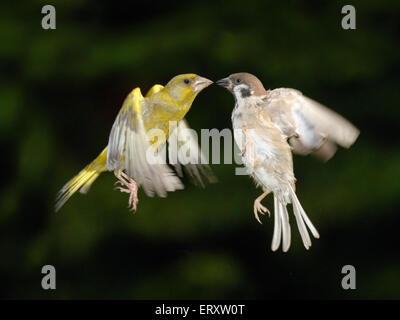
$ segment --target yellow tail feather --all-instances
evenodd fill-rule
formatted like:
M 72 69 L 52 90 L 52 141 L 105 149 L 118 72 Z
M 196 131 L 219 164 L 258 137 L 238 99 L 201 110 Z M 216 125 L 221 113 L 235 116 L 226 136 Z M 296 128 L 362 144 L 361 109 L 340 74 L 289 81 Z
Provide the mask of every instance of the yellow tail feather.
M 102 172 L 107 170 L 106 161 L 107 163 L 107 151 L 108 147 L 106 147 L 94 161 L 93 161 L 77 174 L 77 175 L 64 185 L 64 187 L 58 192 L 55 208 L 56 212 L 60 209 L 71 196 L 78 190 L 82 193 L 87 193 L 93 183 L 98 177 Z

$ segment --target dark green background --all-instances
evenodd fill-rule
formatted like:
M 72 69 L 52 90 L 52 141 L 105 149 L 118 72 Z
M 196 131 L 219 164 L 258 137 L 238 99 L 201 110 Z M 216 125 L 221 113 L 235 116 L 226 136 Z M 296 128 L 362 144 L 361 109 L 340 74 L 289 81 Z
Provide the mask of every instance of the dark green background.
M 0 297 L 32 299 L 88 298 L 131 299 L 166 298 L 237 298 L 252 299 L 293 298 L 366 299 L 400 298 L 399 216 L 400 200 L 400 155 L 398 131 L 400 114 L 400 54 L 399 1 L 233 1 L 193 2 L 185 1 L 143 2 L 135 6 L 112 2 L 70 0 L 49 2 L 35 1 L 26 2 L 4 1 L 0 6 L 0 138 L 3 163 L 0 202 Z M 220 183 L 202 189 L 186 183 L 186 190 L 169 194 L 167 199 L 147 198 L 141 190 L 139 208 L 135 216 L 127 210 L 127 195 L 113 190 L 114 176 L 109 173 L 102 175 L 86 196 L 74 195 L 58 214 L 53 211 L 55 195 L 62 185 L 94 158 L 106 144 L 111 126 L 126 94 L 137 85 L 146 91 L 154 83 L 165 83 L 176 74 L 191 72 L 216 80 L 238 71 L 252 72 L 262 80 L 266 88 L 292 87 L 338 111 L 359 127 L 362 134 L 350 150 L 341 150 L 326 165 L 311 157 L 294 157 L 298 196 L 321 235 L 308 252 L 303 247 L 291 214 L 293 245 L 288 253 L 269 251 L 274 221 L 265 217 L 263 226 L 257 223 L 252 214 L 253 201 L 261 192 L 247 176 L 234 176 L 234 165 L 212 165 Z M 228 92 L 214 85 L 199 94 L 187 117 L 193 128 L 231 128 L 230 115 L 234 101 Z M 57 290 L 48 292 L 41 289 L 41 267 L 46 264 L 55 265 L 57 272 Z M 57 9 L 57 29 L 44 31 L 41 27 L 41 6 L 52 3 Z M 355 265 L 357 272 L 357 290 L 344 291 L 341 287 L 341 267 L 348 264 Z M 357 12 L 357 30 L 343 30 L 341 9 L 344 4 L 354 4 Z M 272 196 L 264 202 L 272 210 Z

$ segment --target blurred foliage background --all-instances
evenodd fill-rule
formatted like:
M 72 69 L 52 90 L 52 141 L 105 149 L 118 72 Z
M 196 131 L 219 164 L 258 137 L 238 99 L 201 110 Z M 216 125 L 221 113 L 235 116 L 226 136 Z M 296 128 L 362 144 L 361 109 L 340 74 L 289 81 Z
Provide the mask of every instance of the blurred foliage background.
M 191 299 L 206 298 L 269 299 L 273 298 L 382 299 L 400 298 L 400 264 L 398 230 L 400 223 L 400 153 L 397 129 L 400 116 L 400 50 L 399 1 L 214 1 L 142 1 L 136 4 L 79 0 L 17 2 L 5 1 L 0 4 L 0 134 L 3 164 L 0 201 L 0 297 L 15 299 L 95 299 Z M 113 190 L 114 176 L 109 173 L 101 175 L 87 195 L 74 195 L 58 214 L 54 212 L 54 198 L 60 188 L 99 153 L 106 144 L 111 126 L 126 95 L 137 85 L 146 91 L 154 83 L 165 83 L 176 74 L 191 72 L 216 80 L 238 71 L 251 72 L 258 76 L 267 88 L 292 87 L 338 111 L 359 127 L 362 135 L 350 150 L 341 150 L 326 165 L 313 158 L 294 156 L 299 198 L 321 235 L 309 251 L 304 250 L 292 215 L 292 247 L 287 254 L 270 252 L 274 219 L 265 217 L 263 226 L 257 223 L 252 214 L 253 199 L 261 193 L 247 176 L 234 176 L 234 165 L 212 165 L 220 183 L 202 189 L 186 182 L 186 190 L 169 194 L 167 199 L 147 198 L 141 190 L 139 208 L 135 216 L 127 210 L 127 195 Z M 199 95 L 187 117 L 193 128 L 231 128 L 230 116 L 234 101 L 229 92 L 212 85 Z M 57 272 L 57 290 L 41 290 L 41 267 L 46 264 L 55 265 Z M 341 7 L 353 3 L 357 13 L 357 30 L 341 29 Z M 57 30 L 42 30 L 41 7 L 52 3 L 57 11 Z M 353 264 L 357 271 L 357 290 L 341 289 L 342 265 Z M 272 209 L 272 196 L 264 202 Z

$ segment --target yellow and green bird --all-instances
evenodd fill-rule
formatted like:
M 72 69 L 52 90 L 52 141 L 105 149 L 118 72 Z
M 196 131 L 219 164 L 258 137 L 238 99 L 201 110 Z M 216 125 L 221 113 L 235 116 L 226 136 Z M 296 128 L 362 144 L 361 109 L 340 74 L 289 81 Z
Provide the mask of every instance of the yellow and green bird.
M 75 192 L 87 193 L 92 184 L 103 171 L 113 171 L 120 184 L 125 188 L 119 187 L 119 191 L 130 193 L 129 204 L 135 212 L 138 203 L 137 193 L 138 187 L 142 186 L 145 192 L 149 196 L 156 194 L 161 197 L 165 197 L 169 193 L 183 188 L 183 184 L 172 169 L 165 163 L 150 163 L 146 157 L 149 148 L 157 143 L 157 149 L 166 146 L 168 137 L 172 134 L 169 125 L 171 121 L 177 121 L 176 134 L 188 142 L 193 153 L 198 156 L 199 161 L 192 161 L 184 165 L 185 171 L 198 183 L 202 185 L 206 182 L 212 183 L 216 180 L 209 167 L 205 164 L 204 157 L 195 138 L 189 134 L 183 133 L 188 127 L 185 117 L 198 93 L 212 83 L 212 81 L 194 74 L 182 74 L 174 77 L 164 86 L 155 84 L 143 98 L 140 88 L 133 89 L 125 100 L 112 127 L 108 144 L 94 161 L 88 165 L 65 185 L 58 194 L 55 208 L 57 212 Z M 149 139 L 147 133 L 153 129 L 162 130 L 164 141 L 160 140 Z M 179 175 L 183 175 L 180 163 L 175 163 L 175 168 Z

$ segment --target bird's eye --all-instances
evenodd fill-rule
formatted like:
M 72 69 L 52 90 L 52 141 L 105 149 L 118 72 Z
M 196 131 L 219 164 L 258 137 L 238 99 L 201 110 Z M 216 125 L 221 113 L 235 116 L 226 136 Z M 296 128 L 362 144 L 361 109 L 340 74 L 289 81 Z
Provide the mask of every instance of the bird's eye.
M 238 77 L 236 80 L 236 83 L 240 83 L 241 81 L 240 77 L 239 79 Z
M 189 84 L 190 82 L 190 80 L 186 78 L 185 77 L 184 82 L 185 84 Z

